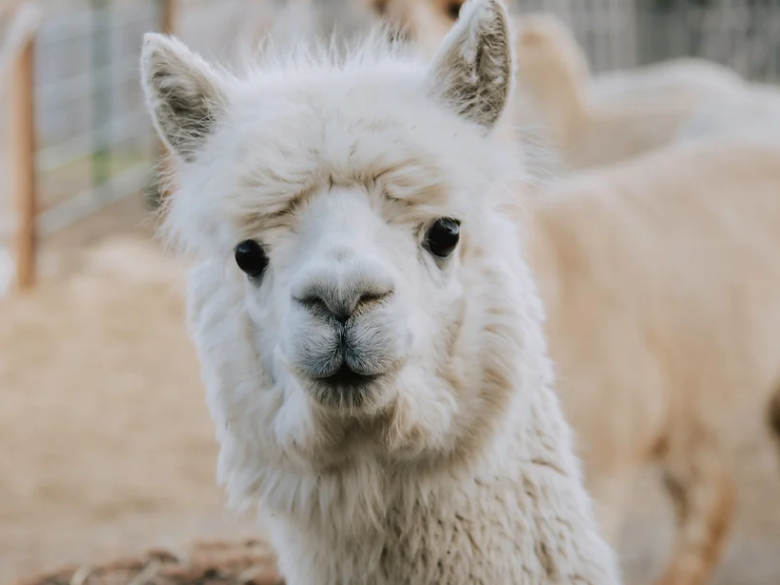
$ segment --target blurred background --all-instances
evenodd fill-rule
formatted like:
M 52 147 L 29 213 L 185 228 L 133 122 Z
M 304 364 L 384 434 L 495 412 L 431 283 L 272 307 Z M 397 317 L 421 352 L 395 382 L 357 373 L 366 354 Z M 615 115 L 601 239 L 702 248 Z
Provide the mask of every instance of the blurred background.
M 229 62 L 239 39 L 257 38 L 289 9 L 286 2 L 270 0 L 0 0 L 0 583 L 69 564 L 85 565 L 155 547 L 177 548 L 197 538 L 236 540 L 252 534 L 252 518 L 226 513 L 221 491 L 214 485 L 216 448 L 199 378 L 198 365 L 183 325 L 183 264 L 165 254 L 153 239 L 158 193 L 156 174 L 162 152 L 145 111 L 137 73 L 142 33 L 168 30 L 208 56 Z M 780 81 L 780 0 L 514 0 L 513 11 L 550 11 L 570 25 L 594 72 L 626 69 L 678 57 L 701 56 L 729 67 L 747 79 L 773 84 Z M 713 582 L 723 585 L 773 585 L 780 582 L 780 475 L 775 448 L 759 428 L 747 429 L 740 453 L 740 481 L 751 488 L 741 495 L 738 521 L 726 559 Z M 662 565 L 670 543 L 672 515 L 649 470 L 637 489 L 621 550 L 628 576 L 642 582 Z M 356 32 L 373 20 L 367 4 L 352 0 L 314 0 L 319 10 L 313 34 Z

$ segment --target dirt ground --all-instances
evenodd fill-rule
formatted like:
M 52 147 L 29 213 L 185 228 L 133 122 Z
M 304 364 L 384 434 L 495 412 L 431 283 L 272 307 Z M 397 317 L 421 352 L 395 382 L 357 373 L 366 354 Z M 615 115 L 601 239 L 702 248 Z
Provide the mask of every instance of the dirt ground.
M 182 265 L 158 252 L 147 236 L 150 228 L 137 204 L 118 208 L 101 221 L 101 234 L 82 228 L 51 243 L 42 265 L 49 278 L 28 296 L 0 302 L 0 582 L 67 563 L 87 563 L 156 546 L 177 546 L 192 538 L 241 537 L 252 535 L 252 521 L 226 513 L 222 496 L 214 481 L 216 449 L 199 379 L 198 365 L 183 326 Z M 780 578 L 780 456 L 759 421 L 747 427 L 738 462 L 740 473 L 740 515 L 727 556 L 714 585 L 776 585 Z M 650 469 L 637 488 L 635 505 L 621 548 L 629 583 L 647 583 L 664 561 L 672 520 Z M 123 234 L 122 225 L 137 228 Z

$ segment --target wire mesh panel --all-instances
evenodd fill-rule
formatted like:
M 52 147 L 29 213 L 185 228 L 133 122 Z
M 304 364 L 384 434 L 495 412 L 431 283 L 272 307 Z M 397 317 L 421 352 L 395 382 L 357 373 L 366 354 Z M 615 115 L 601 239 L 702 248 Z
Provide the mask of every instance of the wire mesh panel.
M 137 192 L 148 181 L 149 171 L 155 155 L 152 134 L 148 126 L 138 79 L 138 59 L 143 31 L 158 29 L 159 5 L 154 1 L 71 0 L 48 12 L 38 37 L 36 51 L 36 110 L 39 149 L 37 163 L 40 181 L 38 222 L 41 235 L 45 236 L 130 193 Z
M 594 72 L 625 68 L 680 57 L 703 57 L 732 67 L 746 78 L 765 81 L 780 81 L 780 0 L 515 0 L 514 4 L 520 12 L 541 11 L 553 13 L 570 25 L 585 50 Z
M 9 176 L 11 171 L 9 157 L 11 147 L 9 134 L 10 106 L 9 94 L 7 85 L 4 81 L 8 78 L 10 64 L 8 60 L 10 56 L 3 54 L 0 63 L 2 64 L 4 77 L 0 81 L 0 136 L 0 178 L 2 182 L 0 189 L 0 295 L 4 294 L 11 284 L 13 273 L 13 264 L 11 252 L 11 240 L 14 228 Z M 0 13 L 0 51 L 5 51 L 11 24 L 11 12 Z
M 650 63 L 671 58 L 690 56 L 704 57 L 732 67 L 747 78 L 770 81 L 780 79 L 780 0 L 636 0 L 639 37 L 639 63 Z

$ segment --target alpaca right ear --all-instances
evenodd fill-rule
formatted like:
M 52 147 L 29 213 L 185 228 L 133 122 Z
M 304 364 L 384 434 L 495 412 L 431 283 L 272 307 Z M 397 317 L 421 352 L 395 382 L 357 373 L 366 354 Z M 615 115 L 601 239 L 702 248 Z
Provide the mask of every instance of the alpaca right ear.
M 148 32 L 144 37 L 141 64 L 143 86 L 148 108 L 159 135 L 169 148 L 185 161 L 190 162 L 213 131 L 218 120 L 225 114 L 227 101 L 221 80 L 213 69 L 201 58 L 175 38 Z
M 494 126 L 506 106 L 512 89 L 514 68 L 513 60 L 513 42 L 508 13 L 503 0 L 468 0 L 462 6 L 458 21 L 446 36 L 434 59 L 433 67 L 429 74 L 429 81 L 432 94 L 461 116 L 488 129 Z

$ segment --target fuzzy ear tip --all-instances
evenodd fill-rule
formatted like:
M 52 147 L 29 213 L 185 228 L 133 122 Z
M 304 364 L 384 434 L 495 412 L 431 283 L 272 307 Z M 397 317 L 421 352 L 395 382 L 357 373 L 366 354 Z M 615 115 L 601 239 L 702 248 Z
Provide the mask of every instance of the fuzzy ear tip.
M 146 32 L 143 36 L 141 55 L 141 64 L 142 70 L 147 72 L 150 67 L 155 56 L 165 41 L 163 35 L 153 32 Z
M 506 2 L 503 0 L 468 0 L 463 5 L 459 19 L 463 30 L 468 30 L 473 34 L 478 31 L 505 29 L 507 34 L 511 34 L 510 17 Z
M 157 32 L 147 32 L 143 34 L 142 51 L 142 60 L 146 62 L 161 53 L 171 53 L 177 51 L 177 40 L 173 36 Z
M 163 34 L 155 32 L 146 32 L 143 36 L 143 52 L 147 54 L 163 45 L 165 42 L 165 37 Z

